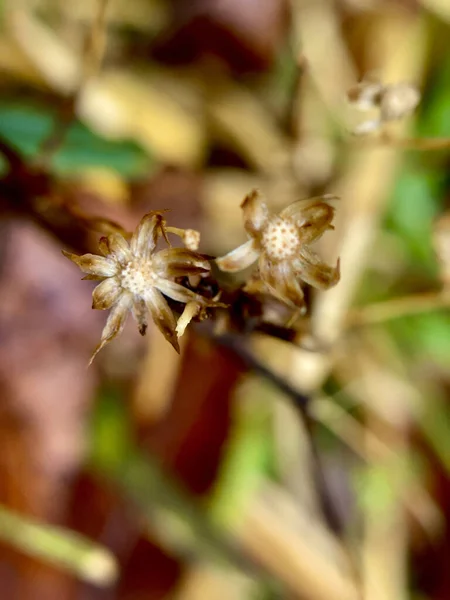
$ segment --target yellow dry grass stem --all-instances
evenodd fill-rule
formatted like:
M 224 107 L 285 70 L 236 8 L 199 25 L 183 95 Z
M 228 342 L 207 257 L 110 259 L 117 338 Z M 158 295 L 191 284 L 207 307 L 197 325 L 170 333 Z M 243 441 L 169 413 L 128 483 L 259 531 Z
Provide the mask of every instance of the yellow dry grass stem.
M 348 326 L 364 326 L 377 324 L 398 318 L 446 308 L 450 307 L 450 292 L 446 290 L 419 294 L 414 294 L 368 305 L 361 308 L 350 311 L 348 315 Z
M 0 540 L 4 542 L 21 552 L 52 565 L 74 575 L 87 582 L 100 586 L 110 586 L 116 581 L 119 574 L 119 567 L 114 556 L 109 550 L 70 530 L 29 519 L 8 510 L 0 506 Z
M 282 490 L 268 486 L 264 493 L 251 504 L 244 516 L 243 523 L 235 535 L 248 554 L 285 584 L 296 596 L 310 600 L 357 600 L 359 595 L 352 579 L 346 558 L 339 545 L 329 536 L 328 532 L 307 515 L 299 513 L 298 507 L 292 497 Z
M 320 341 L 331 347 L 338 341 L 345 326 L 348 312 L 361 278 L 401 160 L 401 152 L 398 148 L 385 147 L 369 149 L 350 148 L 346 166 L 339 181 L 332 191 L 343 199 L 338 214 L 337 243 L 333 253 L 341 256 L 342 279 L 336 287 L 317 296 L 312 313 L 314 332 Z M 405 580 L 406 528 L 403 505 L 400 496 L 392 505 L 392 513 L 383 520 L 368 508 L 364 515 L 366 533 L 362 549 L 363 559 L 363 591 L 365 600 L 397 600 L 403 597 L 407 588 Z M 424 24 L 419 16 L 403 11 L 393 12 L 377 18 L 368 33 L 367 47 L 373 52 L 371 61 L 379 68 L 385 81 L 410 80 L 419 82 L 425 53 Z M 332 367 L 332 354 L 308 353 L 299 349 L 287 348 L 283 350 L 273 347 L 272 352 L 266 349 L 266 355 L 269 359 L 276 354 L 276 362 L 281 363 L 288 379 L 306 393 L 315 395 Z M 307 454 L 302 449 L 302 434 L 300 430 L 291 433 L 291 459 L 287 460 L 292 471 L 291 481 L 308 470 Z M 332 36 L 326 45 L 329 71 L 346 74 L 353 70 L 341 61 L 346 59 L 339 48 L 329 47 Z M 389 437 L 395 438 L 394 450 L 407 454 L 407 443 L 402 429 L 394 426 Z M 303 54 L 314 57 L 315 49 L 308 46 L 311 36 L 303 39 Z M 289 424 L 292 414 L 285 416 L 281 429 L 287 434 L 294 426 Z M 340 93 L 332 88 L 340 83 L 335 81 L 327 90 L 328 98 L 337 99 Z M 370 417 L 367 422 L 371 444 L 373 428 L 378 427 L 377 419 Z M 319 2 L 322 11 L 332 10 L 330 2 Z M 370 396 L 370 401 L 375 402 L 376 398 Z M 303 28 L 308 29 L 309 24 L 305 23 Z M 316 77 L 322 77 L 321 71 Z

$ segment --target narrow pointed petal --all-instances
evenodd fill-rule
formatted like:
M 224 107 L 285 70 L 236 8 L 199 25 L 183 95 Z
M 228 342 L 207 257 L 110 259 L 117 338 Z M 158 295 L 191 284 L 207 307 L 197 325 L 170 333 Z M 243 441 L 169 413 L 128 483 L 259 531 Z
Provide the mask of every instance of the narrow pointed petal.
M 295 261 L 294 265 L 295 271 L 300 278 L 307 283 L 319 289 L 329 289 L 338 283 L 340 279 L 340 260 L 338 259 L 336 267 L 329 266 L 320 259 L 317 255 L 307 248 L 302 248 L 300 252 L 300 257 Z
M 115 277 L 105 279 L 95 288 L 92 295 L 93 299 L 92 308 L 102 310 L 109 309 L 118 299 L 122 291 L 121 287 Z
M 162 228 L 163 216 L 158 212 L 152 211 L 143 217 L 131 239 L 130 245 L 131 251 L 135 256 L 140 256 L 148 259 L 154 251 L 160 233 L 162 233 Z
M 259 191 L 255 189 L 250 192 L 245 198 L 241 205 L 243 211 L 244 221 L 244 226 L 249 235 L 254 235 L 261 231 L 265 225 L 267 221 L 269 213 L 266 203 L 263 200 Z
M 82 280 L 89 280 L 100 281 L 104 279 L 104 278 L 105 277 L 96 275 L 89 274 L 82 277 Z
M 161 292 L 168 297 L 174 300 L 179 302 L 186 303 L 197 300 L 201 302 L 204 299 L 199 295 L 194 292 L 175 282 L 162 278 L 158 278 L 155 283 L 155 287 Z
M 167 248 L 154 255 L 152 259 L 154 270 L 162 278 L 172 277 L 186 276 L 206 273 L 210 273 L 210 265 L 208 260 L 201 255 L 184 248 Z
M 307 200 L 301 200 L 293 203 L 284 209 L 280 215 L 283 218 L 287 218 L 295 222 L 300 231 L 302 243 L 310 243 L 316 240 L 328 229 L 333 229 L 332 222 L 334 217 L 335 209 L 327 203 L 327 200 L 336 200 L 336 196 L 327 195 L 325 196 L 312 198 Z
M 64 251 L 62 251 L 64 255 L 77 265 L 84 273 L 101 277 L 110 277 L 116 274 L 117 270 L 117 266 L 114 261 L 106 258 L 91 254 L 87 254 L 80 256 Z
M 260 252 L 257 248 L 254 240 L 250 240 L 224 256 L 216 259 L 216 262 L 220 270 L 227 272 L 238 272 L 250 266 L 258 259 Z
M 132 314 L 138 325 L 139 332 L 142 336 L 146 333 L 148 325 L 148 314 L 147 306 L 144 300 L 140 299 L 134 299 L 132 310 Z
M 114 259 L 118 262 L 123 265 L 131 260 L 132 256 L 128 243 L 122 235 L 118 233 L 112 233 L 105 238 L 101 238 L 102 245 L 101 246 L 101 250 L 108 249 L 108 255 L 112 255 Z
M 290 305 L 300 308 L 304 306 L 304 294 L 298 277 L 294 271 L 290 262 L 282 261 L 275 264 L 270 262 L 265 256 L 262 256 L 259 265 L 261 278 L 273 296 Z
M 109 246 L 108 239 L 106 236 L 102 236 L 99 241 L 99 249 L 102 255 L 106 257 L 110 255 L 110 250 Z
M 178 353 L 180 352 L 177 334 L 176 333 L 176 320 L 167 302 L 160 292 L 156 288 L 151 288 L 146 296 L 146 303 L 155 324 Z
M 200 313 L 201 307 L 197 302 L 193 301 L 187 303 L 183 312 L 177 321 L 176 332 L 179 338 L 185 333 L 186 328 L 191 321 Z
M 122 332 L 124 326 L 128 315 L 128 312 L 132 304 L 132 296 L 129 294 L 123 294 L 117 303 L 113 307 L 109 315 L 105 326 L 103 330 L 100 342 L 94 351 L 89 364 L 91 364 L 97 354 L 101 350 L 118 335 Z

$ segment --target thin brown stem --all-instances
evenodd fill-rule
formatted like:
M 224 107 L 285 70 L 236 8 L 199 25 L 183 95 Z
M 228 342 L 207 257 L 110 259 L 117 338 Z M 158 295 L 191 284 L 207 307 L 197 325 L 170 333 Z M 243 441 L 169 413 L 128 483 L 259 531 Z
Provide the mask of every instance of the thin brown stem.
M 358 144 L 366 145 L 371 147 L 381 145 L 409 150 L 424 151 L 429 151 L 450 150 L 450 138 L 446 137 L 426 138 L 396 137 L 386 132 L 382 132 L 379 137 L 368 138 L 364 140 L 359 139 Z

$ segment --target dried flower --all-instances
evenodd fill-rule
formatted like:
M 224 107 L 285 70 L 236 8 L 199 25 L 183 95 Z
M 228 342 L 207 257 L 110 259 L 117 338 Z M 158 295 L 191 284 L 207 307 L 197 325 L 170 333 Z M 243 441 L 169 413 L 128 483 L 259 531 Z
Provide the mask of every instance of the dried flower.
M 143 217 L 129 243 L 120 233 L 113 233 L 100 239 L 99 246 L 102 256 L 87 254 L 80 256 L 66 252 L 63 253 L 88 275 L 83 279 L 103 280 L 93 291 L 93 308 L 102 310 L 111 309 L 106 325 L 103 330 L 100 342 L 93 354 L 91 361 L 102 348 L 122 331 L 130 310 L 138 324 L 139 332 L 144 336 L 148 323 L 147 316 L 148 310 L 154 322 L 178 353 L 179 349 L 175 318 L 164 296 L 182 303 L 194 302 L 201 307 L 215 304 L 173 280 L 178 277 L 208 274 L 210 270 L 210 264 L 204 256 L 185 248 L 167 248 L 155 253 L 156 244 L 160 235 L 166 236 L 166 229 L 161 212 L 153 211 Z
M 245 243 L 228 254 L 215 260 L 222 271 L 235 272 L 247 268 L 259 258 L 259 276 L 265 287 L 273 296 L 294 307 L 304 307 L 304 294 L 300 284 L 301 280 L 317 288 L 326 289 L 335 285 L 340 279 L 339 260 L 335 268 L 328 266 L 309 248 L 309 244 L 315 241 L 328 229 L 333 229 L 332 222 L 335 210 L 326 201 L 335 197 L 326 196 L 293 202 L 278 215 L 270 215 L 267 207 L 257 190 L 253 190 L 244 200 L 241 206 L 244 214 L 244 226 L 250 239 Z
M 384 85 L 375 79 L 368 79 L 351 88 L 348 92 L 348 99 L 358 110 L 363 111 L 376 110 L 378 114 L 375 118 L 364 121 L 354 129 L 354 133 L 359 135 L 369 133 L 377 130 L 385 123 L 401 119 L 411 114 L 416 108 L 420 101 L 420 92 L 414 85 L 404 82 Z

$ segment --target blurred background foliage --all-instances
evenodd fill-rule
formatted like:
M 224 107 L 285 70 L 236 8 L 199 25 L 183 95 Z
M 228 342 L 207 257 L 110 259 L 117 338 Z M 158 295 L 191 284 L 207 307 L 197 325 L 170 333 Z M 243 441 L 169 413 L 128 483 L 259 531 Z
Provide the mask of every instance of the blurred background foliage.
M 445 0 L 5 0 L 0 3 L 0 147 L 1 153 L 0 220 L 0 585 L 4 598 L 59 600 L 274 598 L 396 600 L 411 598 L 437 600 L 450 599 L 450 433 L 449 192 L 450 112 L 450 6 Z M 169 208 L 172 225 L 201 230 L 203 251 L 219 256 L 245 239 L 239 205 L 254 186 L 265 192 L 274 211 L 298 198 L 325 193 L 338 194 L 336 230 L 320 240 L 320 252 L 332 262 L 341 255 L 342 280 L 331 292 L 307 293 L 309 312 L 289 341 L 248 329 L 217 337 L 212 325 L 191 328 L 182 339 L 181 357 L 152 329 L 141 339 L 132 325 L 86 369 L 106 317 L 90 310 L 90 287 L 61 255 L 61 248 L 95 252 L 99 233 L 88 227 L 97 216 L 114 220 L 130 231 L 147 210 Z M 385 83 L 407 82 L 418 86 L 423 98 L 415 114 L 365 138 L 351 134 L 361 117 L 346 101 L 347 91 L 370 73 Z

